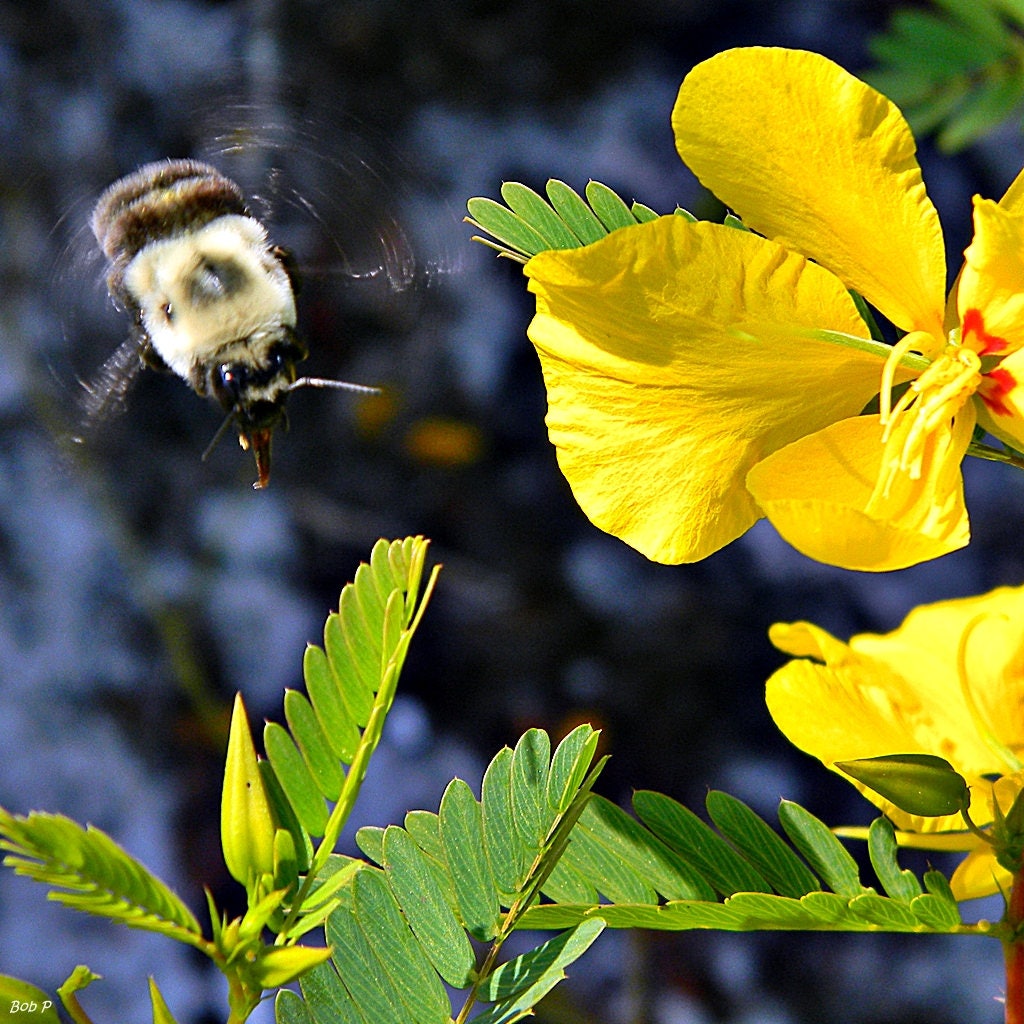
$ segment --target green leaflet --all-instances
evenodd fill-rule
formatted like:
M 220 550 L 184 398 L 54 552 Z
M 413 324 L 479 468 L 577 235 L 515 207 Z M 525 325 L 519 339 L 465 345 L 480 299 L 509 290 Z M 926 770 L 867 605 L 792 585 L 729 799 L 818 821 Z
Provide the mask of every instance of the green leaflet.
M 565 977 L 565 967 L 572 963 L 586 951 L 604 928 L 604 921 L 596 918 L 579 925 L 575 928 L 504 964 L 492 973 L 480 990 L 482 999 L 496 1002 L 495 1006 L 473 1019 L 481 1024 L 500 1024 L 505 1021 L 510 1021 L 531 1010 L 550 989 Z
M 707 888 L 700 898 L 671 898 L 660 904 L 641 891 L 633 903 L 616 898 L 609 904 L 559 902 L 530 907 L 520 926 L 559 929 L 599 918 L 610 927 L 662 930 L 714 929 L 731 931 L 778 930 L 880 931 L 990 934 L 990 925 L 964 925 L 945 876 L 931 870 L 925 875 L 924 888 L 915 876 L 899 867 L 893 827 L 882 818 L 871 827 L 869 845 L 873 865 L 889 896 L 882 896 L 861 883 L 855 861 L 827 827 L 803 808 L 783 800 L 778 813 L 792 847 L 743 803 L 723 793 L 711 792 L 707 804 L 718 831 L 712 830 L 684 807 L 660 794 L 639 791 L 633 799 L 638 813 L 651 830 L 681 857 L 688 881 L 695 879 Z M 572 863 L 582 883 L 589 882 L 601 889 L 603 864 L 572 857 L 573 846 L 590 829 L 603 847 L 610 849 L 624 836 L 639 839 L 646 831 L 615 806 L 594 797 L 570 843 L 565 861 Z M 642 854 L 643 842 L 633 847 L 618 845 L 619 873 L 630 870 L 665 894 L 677 864 L 661 863 L 657 872 Z M 745 876 L 766 888 L 746 891 L 735 886 Z M 549 895 L 571 890 L 556 871 L 551 877 L 559 883 Z M 822 890 L 815 873 L 836 891 Z M 714 900 L 714 889 L 727 896 L 720 903 Z
M 466 221 L 491 237 L 473 236 L 475 240 L 495 249 L 499 254 L 523 263 L 540 251 L 573 248 L 594 243 L 615 230 L 656 219 L 659 215 L 649 207 L 636 202 L 628 204 L 609 187 L 597 181 L 590 181 L 585 190 L 585 199 L 562 181 L 551 179 L 546 184 L 546 199 L 527 186 L 514 182 L 505 182 L 501 188 L 501 195 L 507 206 L 488 198 L 471 198 L 467 203 L 469 214 Z M 675 210 L 692 221 L 696 219 L 682 210 Z
M 722 833 L 728 835 L 734 845 L 753 864 L 760 874 L 779 895 L 797 897 L 819 889 L 819 881 L 805 864 L 770 827 L 742 802 L 721 791 L 710 791 L 705 803 L 712 820 Z
M 714 889 L 724 895 L 742 891 L 771 892 L 771 887 L 754 866 L 687 808 L 668 797 L 648 791 L 638 791 L 634 796 L 633 804 L 638 816 L 662 841 L 696 868 Z
M 341 591 L 338 612 L 330 614 L 324 628 L 324 648 L 308 647 L 303 663 L 308 695 L 287 691 L 284 708 L 287 726 L 269 722 L 264 731 L 264 748 L 292 818 L 300 823 L 302 833 L 296 838 L 299 849 L 312 837 L 324 837 L 314 856 L 314 871 L 331 852 L 358 793 L 370 757 L 379 740 L 408 647 L 436 580 L 436 567 L 421 597 L 420 589 L 428 545 L 423 538 L 413 537 L 400 541 L 377 541 L 368 562 L 359 566 L 352 582 Z
M 971 144 L 1016 113 L 1024 96 L 1024 70 L 1019 51 L 1019 35 L 1024 23 L 1024 13 L 1017 5 L 991 0 L 935 0 L 938 10 L 896 9 L 885 32 L 871 39 L 868 46 L 877 65 L 862 77 L 901 107 L 915 133 L 937 132 L 939 148 L 953 153 Z
M 841 896 L 855 896 L 866 891 L 860 882 L 858 869 L 855 860 L 824 823 L 794 802 L 781 801 L 779 811 L 779 820 L 790 839 L 824 883 Z
M 484 843 L 480 807 L 465 782 L 456 778 L 448 786 L 442 799 L 439 814 L 441 835 L 448 872 L 452 880 L 461 918 L 467 930 L 473 937 L 483 941 L 491 940 L 497 935 L 500 923 L 499 904 L 493 875 L 487 857 Z
M 10 1010 L 15 1003 L 25 1007 L 25 1018 L 32 1020 L 34 1024 L 61 1024 L 52 996 L 24 981 L 4 975 L 0 975 L 0 1005 Z
M 0 809 L 0 849 L 8 851 L 3 864 L 50 887 L 50 898 L 65 905 L 138 928 L 163 934 L 195 946 L 202 946 L 201 928 L 192 913 L 174 892 L 103 832 L 91 826 L 84 828 L 66 817 L 37 812 L 21 817 Z
M 361 848 L 384 869 L 363 868 L 327 921 L 326 936 L 334 951 L 331 964 L 316 968 L 300 980 L 307 1017 L 287 998 L 279 1010 L 302 1024 L 332 1020 L 407 1021 L 442 1024 L 453 1016 L 442 982 L 465 992 L 476 1007 L 489 1002 L 476 1020 L 509 1021 L 527 1012 L 564 976 L 566 967 L 585 951 L 604 927 L 602 921 L 572 922 L 569 931 L 502 965 L 497 954 L 569 843 L 603 760 L 593 765 L 598 734 L 586 724 L 571 732 L 552 754 L 548 735 L 531 729 L 512 751 L 504 748 L 487 768 L 479 802 L 466 782 L 455 780 L 446 788 L 438 814 L 415 810 L 406 816 L 405 827 L 362 828 L 356 836 Z M 492 865 L 492 854 L 510 844 L 518 852 L 502 861 L 500 877 Z M 491 953 L 479 964 L 470 936 L 492 942 Z
M 393 892 L 414 934 L 437 972 L 445 982 L 457 988 L 467 987 L 470 982 L 475 965 L 474 951 L 451 905 L 445 898 L 438 884 L 437 870 L 404 829 L 391 827 L 384 832 L 383 861 L 385 871 Z

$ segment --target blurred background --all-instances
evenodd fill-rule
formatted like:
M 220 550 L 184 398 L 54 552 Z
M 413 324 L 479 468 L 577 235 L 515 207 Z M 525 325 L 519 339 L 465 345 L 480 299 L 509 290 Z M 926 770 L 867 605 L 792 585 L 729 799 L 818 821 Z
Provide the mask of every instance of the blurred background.
M 219 789 L 229 699 L 241 689 L 253 720 L 279 716 L 283 688 L 301 686 L 301 656 L 377 536 L 427 535 L 444 570 L 356 816 L 357 825 L 399 822 L 409 808 L 436 809 L 445 783 L 457 773 L 476 786 L 487 760 L 533 725 L 559 736 L 583 719 L 601 728 L 610 761 L 599 790 L 626 805 L 633 788 L 658 788 L 700 811 L 708 788 L 726 789 L 769 816 L 784 795 L 832 822 L 867 823 L 868 805 L 777 734 L 763 704 L 763 681 L 782 660 L 765 639 L 771 621 L 809 618 L 839 635 L 895 628 L 912 605 L 1024 581 L 1019 524 L 1024 478 L 989 463 L 966 466 L 974 539 L 968 551 L 884 577 L 828 569 L 793 552 L 765 525 L 697 566 L 659 567 L 589 525 L 575 505 L 544 434 L 544 385 L 525 330 L 532 311 L 519 268 L 470 240 L 464 201 L 517 179 L 537 188 L 556 176 L 581 191 L 591 177 L 657 209 L 715 210 L 675 154 L 668 118 L 680 80 L 694 63 L 730 45 L 772 44 L 815 49 L 858 72 L 896 4 L 873 0 L 636 0 L 595 4 L 568 0 L 248 0 L 0 0 L 0 805 L 19 813 L 44 808 L 99 825 L 181 892 L 204 921 L 203 884 L 230 903 L 218 842 Z M 146 160 L 204 156 L 243 183 L 276 240 L 293 247 L 303 276 L 299 323 L 311 349 L 308 373 L 383 386 L 374 400 L 308 389 L 290 398 L 290 429 L 276 437 L 271 488 L 253 492 L 254 466 L 230 436 L 200 461 L 222 418 L 174 376 L 146 373 L 122 416 L 84 430 L 77 411 L 81 387 L 125 337 L 128 325 L 108 304 L 87 218 L 101 189 Z M 1001 1021 L 1002 958 L 997 944 L 875 936 L 606 934 L 550 999 L 540 1019 L 671 1024 Z M 96 1021 L 149 1020 L 145 975 L 153 974 L 181 1024 L 222 1020 L 220 979 L 180 946 L 53 907 L 37 885 L 0 872 L 0 969 L 51 991 L 81 962 L 105 976 L 81 997 Z M 970 195 L 999 196 L 1024 162 L 1020 132 L 1006 129 L 954 159 L 922 143 L 921 159 L 955 268 L 970 235 Z

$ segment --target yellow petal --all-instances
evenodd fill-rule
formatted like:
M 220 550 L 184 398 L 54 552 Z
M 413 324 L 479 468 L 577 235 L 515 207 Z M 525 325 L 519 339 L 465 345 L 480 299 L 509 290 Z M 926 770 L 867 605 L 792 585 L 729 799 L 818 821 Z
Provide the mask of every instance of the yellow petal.
M 929 818 L 907 814 L 834 766 L 834 762 L 899 753 L 935 753 L 917 737 L 914 718 L 923 713 L 917 696 L 906 681 L 883 665 L 874 664 L 851 653 L 845 664 L 820 665 L 806 660 L 793 660 L 775 672 L 766 683 L 766 703 L 777 726 L 795 746 L 817 758 L 848 781 L 903 830 L 915 832 L 960 832 L 965 826 L 960 814 Z M 979 805 L 982 812 L 989 810 L 987 800 Z
M 849 643 L 860 653 L 901 667 L 901 671 L 932 709 L 935 740 L 931 752 L 947 758 L 965 777 L 1018 771 L 1024 751 L 1024 587 L 1002 587 L 980 596 L 940 602 L 915 608 L 896 631 L 886 636 L 867 635 L 855 637 Z M 1018 786 L 1004 799 L 1007 811 Z
M 776 647 L 799 658 L 782 667 L 767 681 L 766 698 L 772 718 L 790 741 L 834 769 L 834 762 L 899 753 L 924 753 L 945 757 L 971 786 L 971 818 L 981 826 L 993 821 L 991 776 L 999 776 L 994 791 L 1005 814 L 1024 783 L 1017 754 L 1024 736 L 1024 588 L 1001 588 L 983 596 L 935 603 L 914 609 L 897 629 L 887 634 L 860 634 L 845 644 L 811 623 L 774 624 L 768 636 Z M 918 833 L 961 832 L 949 848 L 971 849 L 960 815 L 930 818 L 907 815 L 855 781 L 856 787 L 902 829 Z M 931 840 L 917 844 L 939 849 Z
M 974 238 L 965 252 L 965 264 L 960 277 L 958 291 L 958 311 L 964 330 L 963 341 L 981 354 L 1002 356 L 1024 347 L 1024 213 L 1011 213 L 992 201 L 974 197 Z M 968 332 L 971 313 L 985 334 L 980 344 Z
M 1019 450 L 1024 449 L 1024 377 L 1024 348 L 1001 360 L 998 365 L 985 374 L 973 401 L 980 425 L 989 433 Z
M 1008 188 L 999 202 L 999 206 L 1012 213 L 1024 213 L 1024 169 L 1022 169 Z
M 864 416 L 843 420 L 783 448 L 751 468 L 746 484 L 765 514 L 785 540 L 809 557 L 840 567 L 866 571 L 885 571 L 917 564 L 961 548 L 969 542 L 969 523 L 963 499 L 960 464 L 972 433 L 974 418 L 969 405 L 957 418 L 954 430 L 943 429 L 934 439 L 935 450 L 923 476 L 915 481 L 901 473 L 885 500 L 879 501 L 875 492 L 884 450 L 877 416 Z
M 895 836 L 898 846 L 907 848 L 933 850 L 947 852 L 969 852 L 982 845 L 983 841 L 970 832 L 918 833 L 897 830 Z M 853 838 L 863 840 L 869 839 L 869 828 L 861 826 L 840 826 L 832 829 L 835 835 L 841 838 Z
M 926 331 L 941 342 L 945 284 L 945 262 L 942 233 L 936 212 L 926 193 L 915 154 L 915 141 L 902 115 L 890 101 L 824 57 L 803 51 L 756 47 L 725 51 L 695 67 L 683 82 L 672 117 L 678 152 L 702 182 L 754 229 L 793 248 L 830 269 L 901 328 Z
M 919 833 L 962 832 L 965 826 L 960 814 L 933 817 L 911 816 L 835 767 L 834 762 L 894 754 L 925 753 L 945 756 L 943 738 L 936 738 L 949 715 L 932 705 L 898 670 L 846 648 L 845 657 L 824 665 L 806 660 L 793 660 L 775 672 L 766 683 L 766 703 L 777 726 L 795 746 L 817 758 L 850 782 L 902 830 Z M 972 813 L 981 825 L 991 820 L 991 803 L 985 788 L 971 787 Z M 981 783 L 980 777 L 967 780 Z
M 989 896 L 998 892 L 1009 893 L 1013 883 L 1013 875 L 998 864 L 989 844 L 983 844 L 965 858 L 957 868 L 950 880 L 951 887 L 954 897 L 959 901 Z
M 866 336 L 866 330 L 842 284 L 833 275 L 772 242 L 738 230 L 671 216 L 619 231 L 586 248 L 541 253 L 525 266 L 538 306 L 529 333 L 539 353 L 548 391 L 548 428 L 561 467 L 579 504 L 594 524 L 620 538 L 654 560 L 671 563 L 701 559 L 742 534 L 760 515 L 743 482 L 749 468 L 765 455 L 835 419 L 858 411 L 877 391 L 887 348 L 862 340 L 857 348 L 800 336 L 810 327 Z

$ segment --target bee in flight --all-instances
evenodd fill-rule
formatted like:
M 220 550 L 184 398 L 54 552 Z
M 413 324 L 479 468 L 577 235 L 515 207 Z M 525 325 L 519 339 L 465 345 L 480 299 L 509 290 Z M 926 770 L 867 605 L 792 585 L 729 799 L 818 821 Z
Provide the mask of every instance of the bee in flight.
M 111 185 L 99 198 L 91 218 L 91 228 L 108 262 L 106 284 L 113 303 L 131 317 L 130 337 L 105 363 L 96 382 L 88 386 L 87 409 L 95 416 L 121 400 L 144 365 L 178 374 L 199 395 L 217 400 L 227 415 L 208 452 L 228 427 L 235 425 L 242 448 L 254 452 L 257 472 L 256 489 L 269 483 L 271 435 L 284 419 L 288 393 L 305 385 L 374 393 L 377 389 L 339 381 L 297 376 L 296 366 L 307 357 L 307 349 L 296 333 L 295 276 L 290 254 L 270 241 L 264 225 L 251 214 L 239 186 L 208 164 L 186 159 L 150 163 Z

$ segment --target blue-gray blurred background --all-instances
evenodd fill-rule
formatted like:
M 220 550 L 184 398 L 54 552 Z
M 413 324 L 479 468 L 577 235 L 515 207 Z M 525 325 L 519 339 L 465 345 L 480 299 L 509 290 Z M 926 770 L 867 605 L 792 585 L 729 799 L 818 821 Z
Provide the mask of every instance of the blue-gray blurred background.
M 699 809 L 708 787 L 727 789 L 769 816 L 781 795 L 803 802 L 831 823 L 869 821 L 866 804 L 778 736 L 763 706 L 763 680 L 782 660 L 764 636 L 771 621 L 810 618 L 838 634 L 894 628 L 913 604 L 1022 582 L 1022 480 L 1000 466 L 968 466 L 971 549 L 915 569 L 881 577 L 829 569 L 795 554 L 764 526 L 698 566 L 658 567 L 589 525 L 574 504 L 545 437 L 543 381 L 525 330 L 531 310 L 518 267 L 473 242 L 462 219 L 468 196 L 497 194 L 501 181 L 561 178 L 581 191 L 591 177 L 664 212 L 708 202 L 675 154 L 668 118 L 679 81 L 696 61 L 731 45 L 774 44 L 816 49 L 855 71 L 868 65 L 867 41 L 897 5 L 865 0 L 639 0 L 586 3 L 575 0 L 337 0 L 2 0 L 0 25 L 0 804 L 18 813 L 41 808 L 95 823 L 178 888 L 203 917 L 202 885 L 231 902 L 219 854 L 218 803 L 226 708 L 241 689 L 253 720 L 279 716 L 282 689 L 301 685 L 301 654 L 376 537 L 425 533 L 445 569 L 357 815 L 358 824 L 398 822 L 409 808 L 434 808 L 453 774 L 477 783 L 489 757 L 531 725 L 561 734 L 583 719 L 600 726 L 611 760 L 600 791 L 626 805 L 632 788 L 658 788 Z M 125 413 L 74 443 L 80 387 L 125 336 L 126 326 L 108 306 L 86 218 L 104 186 L 149 159 L 204 155 L 241 180 L 306 272 L 300 314 L 313 373 L 385 386 L 385 398 L 368 402 L 310 389 L 291 398 L 290 431 L 277 437 L 271 489 L 253 492 L 254 465 L 230 438 L 200 461 L 221 417 L 174 377 L 146 374 Z M 998 1022 L 1002 959 L 996 943 L 876 937 L 692 935 L 605 935 L 552 998 L 540 1019 L 615 1024 Z M 80 962 L 105 976 L 82 997 L 97 1023 L 149 1020 L 145 976 L 153 973 L 181 1024 L 223 1020 L 224 991 L 204 962 L 170 943 L 55 908 L 31 882 L 0 873 L 0 970 L 52 990 Z M 952 266 L 969 240 L 970 194 L 999 195 L 1024 161 L 1020 135 L 1008 129 L 954 160 L 921 146 L 927 184 L 944 220 Z

